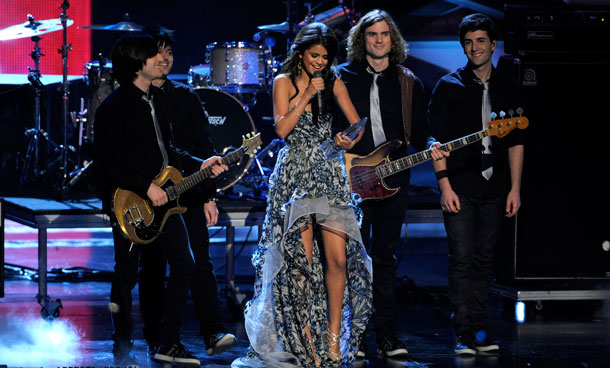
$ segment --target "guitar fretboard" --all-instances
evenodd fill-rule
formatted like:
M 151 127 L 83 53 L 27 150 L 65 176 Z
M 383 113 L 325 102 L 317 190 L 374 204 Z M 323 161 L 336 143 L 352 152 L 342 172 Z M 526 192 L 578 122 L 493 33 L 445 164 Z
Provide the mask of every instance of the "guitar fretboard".
M 200 183 L 204 180 L 208 178 L 212 175 L 212 164 L 199 171 L 193 174 L 186 177 L 179 183 L 173 186 L 174 190 L 178 196 Z M 229 153 L 222 157 L 222 164 L 228 165 L 239 160 L 244 154 L 246 150 L 246 147 L 241 147 Z
M 431 148 L 390 162 L 379 166 L 376 168 L 377 174 L 381 179 L 424 162 L 432 159 Z M 481 140 L 489 135 L 486 129 L 472 134 L 446 143 L 441 145 L 439 149 L 450 152 Z

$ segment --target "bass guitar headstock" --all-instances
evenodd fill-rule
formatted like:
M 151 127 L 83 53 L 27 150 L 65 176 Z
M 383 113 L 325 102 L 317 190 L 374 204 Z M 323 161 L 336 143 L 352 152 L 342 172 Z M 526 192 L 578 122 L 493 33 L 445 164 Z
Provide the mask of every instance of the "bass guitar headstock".
M 527 117 L 523 116 L 522 117 L 523 109 L 518 107 L 516 111 L 511 110 L 508 113 L 509 117 L 505 119 L 506 113 L 501 110 L 499 114 L 493 113 L 491 115 L 491 120 L 488 124 L 486 130 L 489 136 L 497 136 L 498 138 L 502 138 L 510 133 L 513 129 L 525 129 L 529 126 L 529 121 Z M 519 116 L 514 116 L 516 112 Z

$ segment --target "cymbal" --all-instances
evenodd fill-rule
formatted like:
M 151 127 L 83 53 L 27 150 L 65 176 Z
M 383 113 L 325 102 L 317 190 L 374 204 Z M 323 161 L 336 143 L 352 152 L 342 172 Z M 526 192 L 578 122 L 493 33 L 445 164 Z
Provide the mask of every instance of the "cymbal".
M 61 21 L 58 17 L 54 19 L 40 20 L 34 21 L 32 27 L 32 23 L 28 21 L 24 23 L 8 27 L 0 30 L 0 41 L 37 36 L 46 33 L 57 31 L 63 29 Z M 71 25 L 75 22 L 69 18 L 66 22 L 66 27 Z
M 345 21 L 350 12 L 350 8 L 337 7 L 333 8 L 318 14 L 314 15 L 313 22 L 319 22 L 323 23 L 331 27 L 333 27 Z M 257 26 L 257 28 L 261 30 L 281 32 L 286 34 L 289 30 L 289 26 L 287 21 L 279 24 L 273 24 Z M 297 24 L 297 28 L 301 28 L 307 24 L 305 20 Z
M 124 21 L 115 24 L 107 25 L 92 25 L 79 27 L 79 28 L 97 30 L 120 31 L 142 31 L 145 27 L 128 21 Z
M 314 15 L 314 22 L 320 22 L 325 24 L 330 27 L 333 27 L 347 20 L 347 18 L 350 14 L 350 9 L 338 6 L 318 14 Z M 305 21 L 299 22 L 299 27 L 305 26 Z
M 273 24 L 257 26 L 257 28 L 261 30 L 272 31 L 281 32 L 285 33 L 288 32 L 289 28 L 288 22 L 284 22 L 279 24 Z

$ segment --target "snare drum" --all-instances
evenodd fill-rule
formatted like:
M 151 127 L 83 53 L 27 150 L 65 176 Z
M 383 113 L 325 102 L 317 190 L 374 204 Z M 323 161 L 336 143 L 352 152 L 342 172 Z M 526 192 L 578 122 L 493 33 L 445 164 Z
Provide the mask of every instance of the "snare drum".
M 200 98 L 203 107 L 208 117 L 209 123 L 209 135 L 216 152 L 224 154 L 234 149 L 239 148 L 242 144 L 242 136 L 256 131 L 252 118 L 237 98 L 225 92 L 210 88 L 196 88 L 194 90 Z M 230 167 L 228 172 L 224 174 L 217 186 L 218 190 L 225 190 L 239 181 L 244 175 L 252 163 L 253 159 L 249 154 L 244 156 L 238 165 Z
M 264 50 L 262 46 L 246 42 L 238 41 L 240 42 L 227 42 L 222 44 L 214 43 L 207 45 L 206 60 L 210 65 L 210 85 L 231 93 L 233 92 L 242 93 L 255 92 L 264 87 L 265 83 L 265 64 L 263 58 Z
M 95 112 L 103 100 L 119 86 L 112 74 L 112 64 L 109 60 L 101 65 L 99 60 L 88 62 L 85 66 L 85 78 L 88 90 L 87 124 L 85 131 L 85 141 L 92 142 L 94 135 L 94 126 Z

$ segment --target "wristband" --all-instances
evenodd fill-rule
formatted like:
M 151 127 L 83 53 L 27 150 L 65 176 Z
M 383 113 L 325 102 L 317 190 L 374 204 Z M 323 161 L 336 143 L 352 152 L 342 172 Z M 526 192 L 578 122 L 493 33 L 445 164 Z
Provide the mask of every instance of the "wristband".
M 435 173 L 437 180 L 442 180 L 440 179 L 444 178 L 448 177 L 447 170 L 441 170 L 437 172 L 435 172 Z

